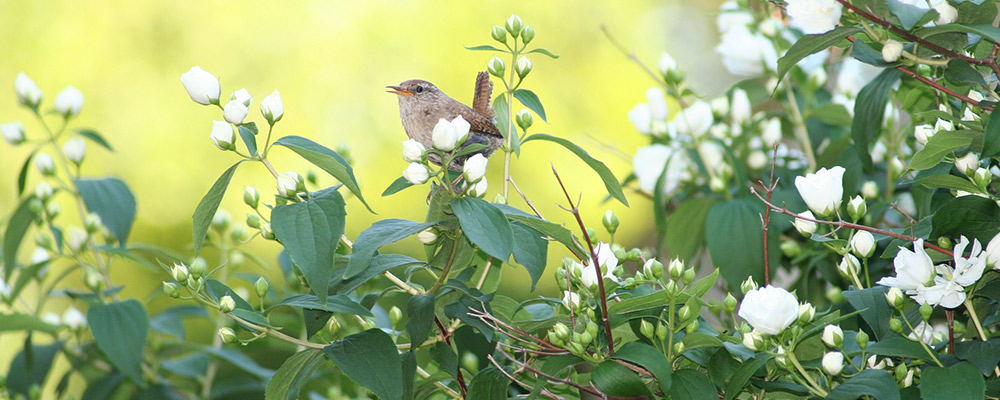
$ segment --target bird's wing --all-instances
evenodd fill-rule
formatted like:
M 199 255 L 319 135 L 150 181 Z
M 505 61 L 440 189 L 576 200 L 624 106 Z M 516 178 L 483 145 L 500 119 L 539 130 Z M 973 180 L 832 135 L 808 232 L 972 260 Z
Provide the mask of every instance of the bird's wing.
M 479 132 L 502 139 L 503 137 L 496 126 L 491 119 L 462 104 L 462 107 L 467 111 L 463 113 L 455 112 L 447 116 L 446 119 L 451 120 L 461 115 L 470 125 L 470 131 L 475 132 Z
M 478 73 L 475 86 L 475 91 L 473 99 L 473 110 L 489 119 L 494 116 L 494 110 L 491 108 L 490 103 L 492 94 L 493 86 L 488 73 L 483 71 Z

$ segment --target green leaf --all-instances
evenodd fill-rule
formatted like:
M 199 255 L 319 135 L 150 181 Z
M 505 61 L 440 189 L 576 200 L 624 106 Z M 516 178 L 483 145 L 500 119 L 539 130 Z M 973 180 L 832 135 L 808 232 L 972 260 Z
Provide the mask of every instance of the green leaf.
M 494 204 L 494 206 L 500 209 L 507 217 L 512 222 L 517 222 L 528 226 L 548 236 L 562 244 L 579 258 L 589 257 L 589 252 L 581 247 L 578 241 L 569 230 L 561 225 L 550 222 L 524 212 L 516 208 L 501 204 Z
M 468 197 L 462 197 L 451 200 L 450 204 L 461 226 L 463 232 L 469 240 L 487 254 L 506 262 L 513 250 L 514 242 L 512 228 L 503 213 L 496 207 L 481 199 Z
M 258 155 L 257 145 L 255 136 L 256 132 L 241 124 L 242 125 L 238 125 L 238 132 L 243 141 L 246 146 L 250 156 L 254 157 Z
M 346 294 L 353 291 L 369 280 L 377 276 L 390 269 L 401 266 L 417 264 L 423 264 L 424 262 L 408 256 L 393 254 L 383 254 L 372 257 L 369 266 L 360 273 L 346 280 L 342 279 L 346 267 L 335 269 L 333 278 L 331 282 L 330 294 Z
M 959 130 L 957 131 L 941 131 L 932 136 L 928 141 L 924 148 L 914 154 L 907 168 L 914 170 L 924 170 L 935 166 L 946 156 L 957 150 L 968 148 L 974 141 L 978 133 L 973 131 L 965 130 Z
M 505 374 L 494 366 L 490 366 L 481 371 L 473 377 L 468 390 L 468 399 L 497 400 L 504 400 L 508 399 L 508 388 L 510 381 Z
M 972 340 L 955 342 L 955 356 L 961 360 L 967 361 L 977 367 L 983 375 L 990 375 L 1000 363 L 1000 338 L 994 338 L 987 341 Z
M 344 184 L 365 206 L 370 212 L 374 213 L 367 203 L 364 199 L 356 179 L 353 173 L 353 169 L 345 159 L 336 152 L 306 138 L 297 136 L 285 136 L 274 142 L 274 145 L 285 146 L 298 154 L 308 161 L 320 168 Z
M 467 50 L 478 51 L 496 51 L 505 53 L 509 53 L 508 51 L 501 49 L 495 47 L 491 45 L 479 45 L 477 46 L 464 46 Z
M 826 33 L 811 35 L 805 35 L 792 45 L 786 53 L 778 61 L 778 77 L 779 81 L 801 60 L 813 54 L 818 53 L 838 43 L 843 40 L 848 36 L 862 30 L 860 27 L 846 27 L 842 26 Z
M 657 349 L 645 344 L 638 342 L 629 342 L 617 350 L 611 357 L 617 359 L 623 360 L 640 366 L 651 372 L 663 394 L 668 392 L 671 386 L 672 378 L 672 370 L 669 362 L 663 354 Z
M 414 186 L 403 177 L 400 177 L 395 180 L 383 191 L 382 196 L 385 197 L 396 193 L 412 186 Z
M 887 6 L 890 12 L 899 19 L 901 24 L 905 30 L 910 30 L 923 19 L 924 15 L 928 13 L 930 9 L 924 9 L 908 4 L 903 3 L 897 0 L 887 0 Z
M 114 152 L 115 151 L 111 145 L 106 141 L 104 137 L 97 132 L 93 130 L 89 129 L 77 129 L 76 133 L 105 148 L 110 151 Z
M 22 200 L 9 219 L 3 237 L 3 242 L 2 251 L 4 267 L 5 280 L 9 279 L 15 267 L 17 252 L 26 232 L 33 222 L 36 217 L 30 208 L 30 203 L 34 196 L 28 196 Z
M 886 300 L 885 296 L 889 289 L 884 286 L 877 286 L 860 290 L 849 290 L 842 293 L 855 310 L 860 311 L 863 319 L 868 323 L 877 339 L 884 339 L 887 334 L 891 333 L 889 326 L 889 322 L 895 313 Z
M 144 382 L 141 366 L 149 328 L 147 313 L 142 303 L 134 299 L 106 304 L 99 303 L 91 306 L 87 313 L 87 321 L 99 349 L 103 352 L 118 371 L 132 379 L 135 383 L 140 385 Z
M 878 341 L 869 345 L 866 351 L 872 354 L 897 357 L 911 358 L 931 362 L 932 360 L 920 344 L 915 341 L 908 338 L 893 334 L 891 337 L 881 339 Z
M 271 378 L 267 385 L 265 393 L 265 400 L 287 400 L 298 399 L 301 387 L 306 383 L 312 370 L 322 359 L 323 352 L 318 349 L 306 349 L 288 358 L 284 362 Z
M 325 305 L 321 303 L 317 296 L 309 294 L 310 295 L 294 295 L 283 300 L 273 307 L 285 305 L 317 310 L 321 310 L 331 312 L 336 312 L 366 316 L 374 316 L 369 310 L 346 295 L 329 295 Z
M 666 244 L 672 255 L 686 261 L 690 261 L 694 257 L 705 242 L 705 232 L 706 220 L 710 210 L 720 199 L 712 197 L 700 197 L 686 200 L 678 206 L 667 221 L 666 230 Z
M 969 25 L 952 23 L 931 28 L 920 30 L 919 36 L 924 37 L 946 33 L 970 33 L 981 36 L 991 42 L 1000 44 L 1000 28 L 991 25 L 985 24 Z
M 85 204 L 88 211 L 95 213 L 101 218 L 101 222 L 118 239 L 120 244 L 124 247 L 136 216 L 136 200 L 129 188 L 124 182 L 116 178 L 105 178 L 101 179 L 77 179 L 75 183 Z
M 274 373 L 274 371 L 260 366 L 251 358 L 239 351 L 230 348 L 222 347 L 216 347 L 208 345 L 194 347 L 197 351 L 211 355 L 261 379 L 263 381 L 270 380 Z
M 537 282 L 544 272 L 547 260 L 548 241 L 544 239 L 544 234 L 522 223 L 514 221 L 510 224 L 513 234 L 513 253 L 515 261 L 525 267 L 531 278 L 531 290 L 533 291 Z
M 60 327 L 46 323 L 30 315 L 15 312 L 11 314 L 0 314 L 0 332 L 18 331 L 23 332 L 35 330 L 54 335 L 59 331 Z
M 327 189 L 320 194 L 306 201 L 276 206 L 272 212 L 272 225 L 275 235 L 281 242 L 294 262 L 302 272 L 313 293 L 317 295 L 321 304 L 326 304 L 333 263 L 334 251 L 345 230 L 346 203 L 340 193 L 335 190 Z
M 740 199 L 718 202 L 712 206 L 707 218 L 705 231 L 706 241 L 713 264 L 720 269 L 723 276 L 730 288 L 738 287 L 749 276 L 753 276 L 756 281 L 763 281 L 764 266 L 763 261 L 763 248 L 761 218 L 763 208 L 756 200 Z M 770 265 L 776 266 L 780 252 L 778 248 L 778 229 L 772 226 L 769 233 L 769 256 L 772 256 Z
M 543 106 L 536 94 L 530 90 L 524 89 L 518 89 L 513 92 L 513 97 L 520 101 L 523 105 L 538 115 L 543 121 L 547 122 L 545 111 Z
M 988 243 L 997 232 L 997 228 L 1000 224 L 1000 208 L 994 201 L 977 196 L 965 196 L 954 198 L 945 203 L 932 217 L 932 224 L 933 228 L 930 237 L 934 238 L 942 236 L 955 237 L 962 235 L 968 237 L 970 241 L 977 239 L 982 243 Z
M 633 397 L 650 396 L 652 395 L 640 377 L 633 371 L 617 362 L 608 360 L 601 363 L 596 366 L 592 373 L 592 381 L 602 392 L 610 396 L 621 397 Z
M 20 169 L 18 174 L 17 187 L 17 196 L 21 196 L 24 192 L 26 185 L 26 181 L 28 172 L 30 168 L 32 159 L 37 154 L 37 149 L 29 154 L 23 163 Z
M 559 58 L 559 55 L 557 55 L 543 48 L 538 48 L 522 53 L 525 54 L 536 53 L 540 53 L 550 57 L 554 59 Z
M 375 252 L 381 247 L 415 234 L 437 223 L 437 222 L 420 223 L 401 219 L 386 219 L 374 223 L 359 235 L 355 241 L 352 254 L 343 275 L 344 279 L 351 278 L 365 270 L 369 265 Z
M 500 94 L 494 99 L 492 108 L 495 110 L 496 120 L 496 124 L 495 124 L 500 131 L 504 138 L 508 138 L 510 126 L 509 113 L 509 108 L 507 103 L 506 94 Z
M 533 140 L 543 140 L 553 142 L 559 144 L 572 152 L 594 170 L 601 178 L 609 194 L 624 205 L 628 206 L 629 204 L 616 177 L 604 163 L 593 158 L 587 152 L 577 145 L 566 139 L 540 133 L 529 136 L 521 142 L 526 143 Z
M 885 69 L 869 83 L 862 88 L 857 97 L 854 110 L 854 118 L 851 129 L 856 148 L 865 170 L 870 172 L 874 168 L 870 152 L 870 146 L 877 140 L 882 128 L 886 102 L 888 101 L 889 92 L 900 79 L 902 72 L 895 69 Z
M 931 366 L 923 369 L 919 386 L 921 398 L 927 400 L 977 399 L 984 399 L 986 388 L 984 378 L 977 368 L 968 362 L 961 362 L 946 368 Z
M 982 191 L 978 187 L 967 179 L 960 178 L 960 177 L 948 174 L 942 174 L 940 175 L 933 175 L 918 177 L 915 181 L 926 188 L 933 189 L 942 188 L 965 191 L 975 193 Z
M 983 147 L 981 157 L 985 158 L 989 157 L 993 157 L 1000 153 L 1000 115 L 995 118 L 990 114 L 988 121 L 985 125 Z
M 725 386 L 725 396 L 723 400 L 731 400 L 735 398 L 743 391 L 747 383 L 752 376 L 772 358 L 770 355 L 764 354 L 750 360 L 745 361 L 741 365 L 731 376 Z
M 395 344 L 389 335 L 378 329 L 371 329 L 347 337 L 324 348 L 325 353 L 349 378 L 370 390 L 382 400 L 400 400 L 402 396 L 402 363 Z
M 192 217 L 193 223 L 193 242 L 195 254 L 199 253 L 206 236 L 209 227 L 217 211 L 222 199 L 236 169 L 244 161 L 239 161 L 224 172 L 214 183 L 207 193 L 200 201 Z
M 435 299 L 434 295 L 421 294 L 412 296 L 407 303 L 407 314 L 408 320 L 406 325 L 413 348 L 423 343 L 428 336 L 434 324 L 435 313 L 434 308 Z
M 967 85 L 985 86 L 985 82 L 982 75 L 966 61 L 959 59 L 953 59 L 948 62 L 947 67 L 944 71 L 944 78 L 953 84 L 962 86 Z
M 11 363 L 6 380 L 7 387 L 12 394 L 20 394 L 29 399 L 30 388 L 34 385 L 43 386 L 54 359 L 62 347 L 62 342 L 56 342 L 46 346 L 31 345 L 29 340 L 24 342 L 31 347 L 19 351 Z
M 673 378 L 673 382 L 669 394 L 671 399 L 714 399 L 718 397 L 716 389 L 710 378 L 700 371 L 692 369 L 679 369 L 674 371 Z
M 842 383 L 829 392 L 827 398 L 834 400 L 854 400 L 866 395 L 871 396 L 880 400 L 900 400 L 900 394 L 895 381 L 887 371 L 874 369 L 866 369 Z

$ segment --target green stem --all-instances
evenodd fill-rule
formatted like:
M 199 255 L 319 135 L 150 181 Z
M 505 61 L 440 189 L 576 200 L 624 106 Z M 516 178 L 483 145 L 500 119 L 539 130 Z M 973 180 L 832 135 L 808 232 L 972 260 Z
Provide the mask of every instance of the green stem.
M 805 123 L 797 102 L 797 99 L 791 86 L 786 84 L 785 86 L 789 107 L 795 127 L 794 131 L 798 140 L 800 141 L 802 149 L 808 161 L 809 167 L 808 171 L 815 171 L 817 166 L 816 158 L 814 153 Z
M 520 50 L 517 45 L 517 40 L 515 37 L 511 54 L 510 74 L 509 83 L 505 82 L 507 102 L 507 114 L 508 134 L 506 140 L 504 163 L 503 189 L 502 194 L 505 200 L 508 198 L 511 154 L 513 151 L 512 145 L 513 139 L 513 135 L 517 135 L 514 125 L 513 112 L 513 90 L 514 78 L 516 74 L 516 61 Z
M 972 303 L 970 297 L 967 297 L 964 303 L 973 321 L 979 335 L 982 341 L 987 341 L 988 339 L 984 331 L 983 327 Z
M 448 276 L 454 260 L 457 249 L 459 243 L 461 238 L 459 233 L 453 241 L 453 245 L 450 251 L 448 259 L 445 266 L 443 267 L 442 272 L 439 278 L 435 283 L 428 291 L 427 293 L 434 294 L 441 287 Z
M 794 355 L 794 350 L 790 347 L 785 355 L 788 361 L 792 363 L 796 369 L 809 384 L 807 387 L 812 386 L 810 390 L 819 396 L 825 398 L 828 394 L 811 376 L 802 366 Z
M 936 355 L 919 336 L 915 341 L 921 345 L 921 346 L 939 367 L 944 367 Z M 910 329 L 911 332 L 915 332 L 914 328 L 913 326 L 905 315 L 902 315 L 901 319 L 903 320 Z
M 213 359 L 209 364 L 206 371 L 203 384 L 201 396 L 206 399 L 210 397 L 213 383 L 218 367 L 217 361 Z M 225 234 L 220 236 L 220 265 L 226 264 L 226 259 L 228 252 Z M 216 332 L 224 326 L 225 322 L 226 314 L 220 311 L 216 318 L 214 331 Z M 213 337 L 212 347 L 218 349 L 222 347 L 222 339 L 217 333 Z M 227 282 L 228 268 L 222 268 L 219 275 L 219 280 L 224 283 Z

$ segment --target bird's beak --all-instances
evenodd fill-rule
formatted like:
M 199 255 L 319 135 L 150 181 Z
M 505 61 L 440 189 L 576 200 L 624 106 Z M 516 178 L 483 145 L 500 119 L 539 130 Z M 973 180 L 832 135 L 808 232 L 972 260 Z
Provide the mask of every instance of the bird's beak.
M 402 88 L 403 87 L 397 86 L 386 86 L 387 89 L 391 89 L 392 90 L 387 90 L 388 93 L 392 93 L 403 96 L 408 96 L 413 95 L 413 93 Z

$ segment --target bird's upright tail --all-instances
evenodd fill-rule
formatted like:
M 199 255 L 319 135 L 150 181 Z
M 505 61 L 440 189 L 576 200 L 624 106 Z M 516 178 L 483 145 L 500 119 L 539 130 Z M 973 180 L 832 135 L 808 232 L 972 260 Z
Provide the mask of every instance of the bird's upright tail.
M 492 119 L 495 113 L 490 104 L 492 95 L 493 85 L 491 81 L 488 72 L 483 71 L 478 73 L 475 86 L 475 91 L 473 99 L 473 110 L 482 115 Z

